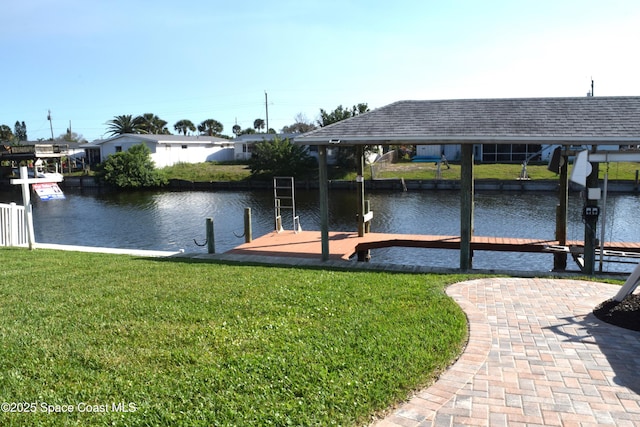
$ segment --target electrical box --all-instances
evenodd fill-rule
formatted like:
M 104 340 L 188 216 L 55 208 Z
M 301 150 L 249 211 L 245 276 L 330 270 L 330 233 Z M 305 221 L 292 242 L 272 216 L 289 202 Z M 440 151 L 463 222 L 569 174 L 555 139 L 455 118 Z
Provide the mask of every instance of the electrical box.
M 599 206 L 585 206 L 583 209 L 583 217 L 586 219 L 597 219 L 600 214 L 600 210 Z
M 600 200 L 601 196 L 601 189 L 597 187 L 595 188 L 588 188 L 587 195 L 588 200 Z

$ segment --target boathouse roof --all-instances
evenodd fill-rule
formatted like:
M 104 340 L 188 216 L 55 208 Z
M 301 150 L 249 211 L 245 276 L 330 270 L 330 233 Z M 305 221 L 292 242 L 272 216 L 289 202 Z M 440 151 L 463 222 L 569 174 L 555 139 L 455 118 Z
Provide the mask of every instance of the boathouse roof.
M 581 97 L 573 98 L 458 99 L 448 100 L 410 100 L 400 101 L 304 134 L 295 138 L 296 144 L 311 145 L 409 144 L 544 143 L 588 144 L 640 144 L 640 97 Z

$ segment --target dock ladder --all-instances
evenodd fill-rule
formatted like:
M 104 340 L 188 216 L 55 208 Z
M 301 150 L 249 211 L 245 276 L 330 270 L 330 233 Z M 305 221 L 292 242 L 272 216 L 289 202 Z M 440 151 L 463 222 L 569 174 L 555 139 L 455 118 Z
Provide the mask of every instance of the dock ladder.
M 284 231 L 282 217 L 282 210 L 287 209 L 291 210 L 291 215 L 294 233 L 302 232 L 299 216 L 296 215 L 295 202 L 295 186 L 293 177 L 273 177 L 274 199 L 275 221 L 275 228 L 278 233 Z

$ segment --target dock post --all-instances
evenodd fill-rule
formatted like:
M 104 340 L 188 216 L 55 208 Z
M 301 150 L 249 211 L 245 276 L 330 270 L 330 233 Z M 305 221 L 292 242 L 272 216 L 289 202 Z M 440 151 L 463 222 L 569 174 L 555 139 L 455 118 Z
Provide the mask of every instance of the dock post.
M 283 231 L 281 212 L 281 204 L 280 199 L 276 199 L 275 202 L 275 231 L 279 233 Z
M 472 255 L 471 242 L 473 234 L 474 189 L 473 166 L 473 144 L 462 144 L 461 149 L 461 222 L 460 232 L 461 234 L 460 251 L 460 270 L 467 271 L 472 268 Z
M 369 262 L 371 259 L 371 249 L 363 250 L 357 252 L 357 261 L 364 262 Z M 370 200 L 364 200 L 364 215 L 368 214 L 370 211 Z M 364 234 L 370 233 L 370 229 L 371 221 L 365 221 L 363 227 L 364 225 Z
M 585 216 L 584 249 L 584 264 L 583 273 L 589 275 L 593 275 L 595 271 L 595 254 L 597 234 L 596 233 L 596 229 L 598 218 L 596 214 L 592 216 Z M 593 161 L 591 174 L 586 178 L 586 187 L 585 191 L 586 195 L 586 200 L 585 207 L 598 207 L 598 200 L 592 200 L 588 198 L 589 189 L 598 187 L 599 173 L 599 163 Z
M 566 246 L 567 242 L 567 229 L 568 207 L 568 158 L 564 152 L 561 154 L 561 162 L 559 170 L 559 190 L 558 188 L 559 203 L 556 208 L 556 221 L 555 238 L 560 246 Z M 566 270 L 567 264 L 567 253 L 561 252 L 563 253 L 553 253 L 554 260 L 553 271 L 562 271 Z
M 208 253 L 210 254 L 214 254 L 215 252 L 214 228 L 214 225 L 213 218 L 209 217 L 210 218 L 206 218 L 206 233 L 207 245 Z
M 358 203 L 357 209 L 358 227 L 358 236 L 363 237 L 365 233 L 365 227 L 364 216 L 365 212 L 364 189 L 365 185 L 364 180 L 364 149 L 362 145 L 358 145 L 356 148 L 357 172 L 356 183 L 357 183 Z
M 328 188 L 327 165 L 327 149 L 325 145 L 318 146 L 319 164 L 319 195 L 321 231 L 321 261 L 327 261 L 330 255 L 329 246 L 328 217 Z
M 244 229 L 245 243 L 250 243 L 252 240 L 252 236 L 251 215 L 251 209 L 250 207 L 246 207 L 244 213 Z
M 365 200 L 365 204 L 364 213 L 367 214 L 371 211 L 370 206 L 370 200 L 366 199 L 368 200 Z M 365 234 L 371 232 L 371 221 L 367 221 L 365 224 Z

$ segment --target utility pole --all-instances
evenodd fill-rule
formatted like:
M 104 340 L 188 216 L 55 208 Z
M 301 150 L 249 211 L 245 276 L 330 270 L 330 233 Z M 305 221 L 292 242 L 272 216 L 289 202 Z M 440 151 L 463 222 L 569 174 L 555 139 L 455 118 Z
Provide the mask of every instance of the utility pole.
M 51 139 L 53 142 L 54 138 L 52 126 L 51 114 L 50 110 L 48 110 L 48 114 L 47 119 L 50 123 L 51 135 Z
M 268 106 L 268 98 L 266 90 L 265 91 L 265 101 L 266 119 L 266 133 L 270 132 L 269 131 L 269 125 Z

